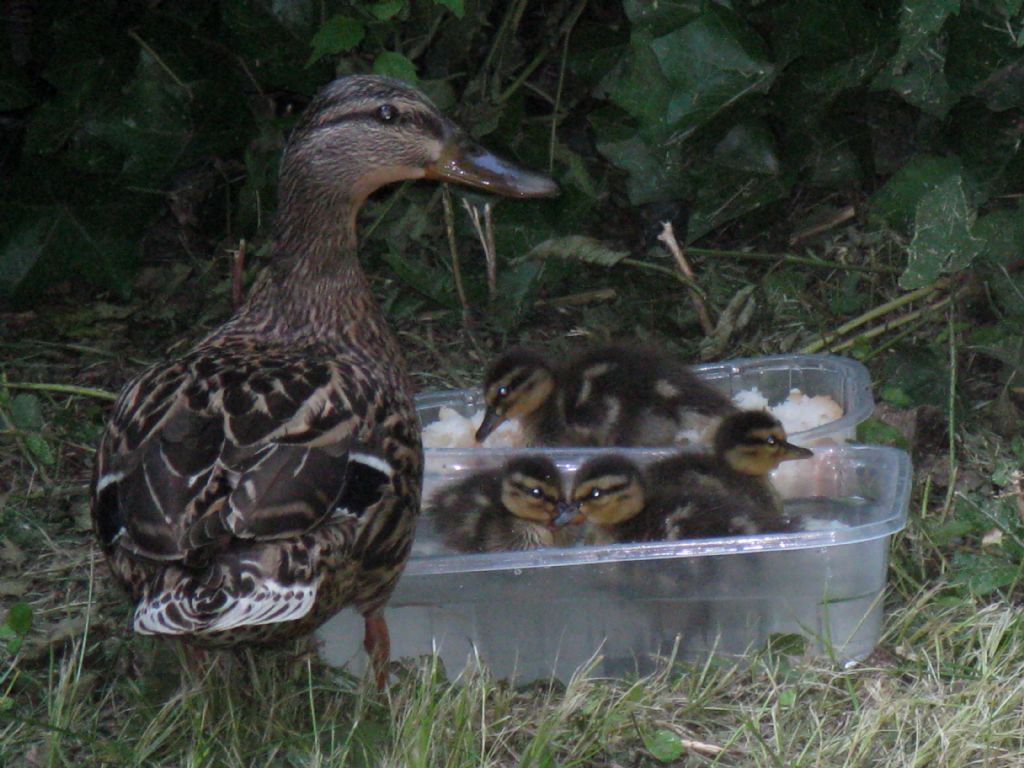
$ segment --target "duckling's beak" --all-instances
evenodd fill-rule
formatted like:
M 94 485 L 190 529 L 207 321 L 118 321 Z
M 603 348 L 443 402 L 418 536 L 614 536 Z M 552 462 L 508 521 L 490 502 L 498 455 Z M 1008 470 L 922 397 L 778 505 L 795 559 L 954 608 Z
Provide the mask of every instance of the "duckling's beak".
M 477 443 L 482 443 L 499 425 L 505 421 L 505 417 L 497 412 L 493 407 L 487 407 L 483 420 L 475 435 L 475 439 Z
M 495 155 L 471 139 L 463 132 L 457 130 L 449 132 L 437 162 L 425 166 L 425 178 L 458 183 L 506 196 L 525 198 L 556 196 L 559 190 L 556 183 L 546 175 L 531 172 L 521 168 Z
M 556 506 L 556 515 L 552 523 L 554 527 L 559 528 L 568 525 L 581 523 L 585 520 L 581 510 L 581 505 L 575 502 L 565 501 L 559 501 Z
M 814 455 L 812 451 L 808 449 L 791 443 L 787 441 L 782 441 L 779 445 L 781 450 L 778 456 L 778 461 L 795 460 L 808 458 Z

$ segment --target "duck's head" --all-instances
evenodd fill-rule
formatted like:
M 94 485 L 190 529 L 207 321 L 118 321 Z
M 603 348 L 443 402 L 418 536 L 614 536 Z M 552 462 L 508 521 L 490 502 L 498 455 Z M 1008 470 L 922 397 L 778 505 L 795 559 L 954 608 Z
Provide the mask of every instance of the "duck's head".
M 784 461 L 807 458 L 813 455 L 812 451 L 788 442 L 785 430 L 777 419 L 765 411 L 739 411 L 724 418 L 717 429 L 714 438 L 714 451 L 716 456 L 723 460 L 736 471 L 747 475 L 758 476 L 766 475 Z
M 633 461 L 618 455 L 604 455 L 590 460 L 582 465 L 577 471 L 570 496 L 570 501 L 555 521 L 556 526 L 579 523 L 586 521 L 599 526 L 614 526 L 634 517 L 642 511 L 646 502 L 645 486 L 642 472 Z
M 509 460 L 502 473 L 501 496 L 502 504 L 510 513 L 519 518 L 551 527 L 562 503 L 562 489 L 561 476 L 556 466 L 549 459 L 539 456 L 527 456 Z
M 486 406 L 485 416 L 475 435 L 476 442 L 483 442 L 505 419 L 526 417 L 538 411 L 553 394 L 555 387 L 555 376 L 551 365 L 543 355 L 527 349 L 512 349 L 498 358 L 488 367 L 484 377 L 484 398 Z
M 292 133 L 282 161 L 281 182 L 283 202 L 319 195 L 328 202 L 343 202 L 354 212 L 368 195 L 380 187 L 399 180 L 423 178 L 455 182 L 502 195 L 517 197 L 542 197 L 557 194 L 557 185 L 549 177 L 524 170 L 485 150 L 446 117 L 420 91 L 400 81 L 380 76 L 360 75 L 339 78 L 320 90 Z

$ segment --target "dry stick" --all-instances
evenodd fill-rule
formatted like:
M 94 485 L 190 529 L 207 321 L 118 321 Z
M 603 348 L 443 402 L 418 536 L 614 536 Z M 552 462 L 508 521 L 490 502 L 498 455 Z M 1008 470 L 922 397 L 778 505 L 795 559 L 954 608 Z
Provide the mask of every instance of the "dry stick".
M 236 310 L 241 306 L 243 299 L 243 282 L 247 243 L 245 239 L 243 238 L 239 240 L 239 246 L 233 253 L 232 267 L 231 271 L 232 281 L 231 285 L 233 306 Z
M 20 390 L 42 391 L 84 396 L 110 401 L 115 401 L 118 396 L 114 393 L 98 389 L 61 384 L 39 383 L 29 383 L 0 381 L 0 388 Z
M 494 301 L 497 293 L 497 274 L 496 249 L 494 241 L 493 224 L 491 212 L 491 206 L 489 202 L 484 204 L 484 220 L 482 224 L 478 208 L 470 203 L 467 199 L 463 198 L 462 203 L 469 216 L 484 252 L 486 265 L 489 301 Z
M 824 221 L 816 225 L 811 226 L 796 233 L 789 238 L 789 245 L 795 245 L 803 240 L 808 239 L 817 235 L 854 218 L 856 214 L 855 208 L 852 204 L 841 209 Z
M 865 324 L 892 311 L 945 288 L 949 285 L 946 280 L 939 280 L 932 284 L 916 290 L 878 306 L 864 313 L 827 334 L 822 335 L 818 340 L 809 344 L 800 350 L 801 353 L 810 354 L 829 346 L 840 337 Z
M 459 258 L 456 240 L 453 209 L 451 201 L 451 195 L 448 185 L 443 185 L 442 199 L 445 224 L 452 263 L 452 269 L 458 297 L 463 311 L 463 322 L 468 331 L 468 321 L 470 313 L 470 306 L 464 290 L 461 274 Z
M 667 248 L 675 259 L 681 273 L 689 279 L 692 283 L 696 282 L 694 273 L 687 260 L 682 249 L 675 236 L 672 222 L 662 222 L 662 231 L 658 238 Z M 687 291 L 691 301 L 697 313 L 700 324 L 705 335 L 709 337 L 714 333 L 715 327 L 707 308 L 699 292 L 688 286 Z

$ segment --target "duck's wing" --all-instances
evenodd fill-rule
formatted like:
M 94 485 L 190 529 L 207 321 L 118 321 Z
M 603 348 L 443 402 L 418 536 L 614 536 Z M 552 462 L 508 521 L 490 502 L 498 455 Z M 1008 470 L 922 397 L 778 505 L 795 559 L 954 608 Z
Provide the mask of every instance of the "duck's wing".
M 287 621 L 309 611 L 316 594 L 315 564 L 293 563 L 295 547 L 258 547 L 259 543 L 297 540 L 330 518 L 341 518 L 336 528 L 343 533 L 333 556 L 342 556 L 357 540 L 364 518 L 390 489 L 396 468 L 388 457 L 374 423 L 379 397 L 350 367 L 285 353 L 261 356 L 213 350 L 195 353 L 174 364 L 152 368 L 132 383 L 121 396 L 99 450 L 92 500 L 93 522 L 106 551 L 117 551 L 136 565 L 121 577 L 138 582 L 140 575 L 163 574 L 158 565 L 177 566 L 209 585 L 219 579 L 225 583 L 208 590 L 204 600 L 224 603 L 200 608 L 180 602 L 195 597 L 186 586 L 175 590 L 161 583 L 131 584 L 137 600 L 146 594 L 150 611 L 136 614 L 137 628 L 175 634 L 250 622 L 253 607 L 231 605 L 232 598 L 266 592 L 267 600 L 290 603 L 270 620 Z M 232 564 L 230 573 L 214 573 L 219 560 Z

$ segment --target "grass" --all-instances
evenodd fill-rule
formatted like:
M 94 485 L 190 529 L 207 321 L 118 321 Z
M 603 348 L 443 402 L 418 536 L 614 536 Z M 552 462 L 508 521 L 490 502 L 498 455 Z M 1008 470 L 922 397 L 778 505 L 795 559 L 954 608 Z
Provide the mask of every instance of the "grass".
M 35 387 L 0 390 L 0 582 L 2 605 L 24 604 L 32 610 L 29 632 L 0 631 L 0 766 L 75 766 L 424 766 L 764 766 L 768 768 L 852 766 L 1014 766 L 1024 748 L 1024 621 L 1014 600 L 1020 585 L 1019 467 L 1024 458 L 1021 440 L 992 430 L 985 368 L 970 368 L 948 305 L 932 316 L 918 315 L 908 337 L 873 335 L 867 351 L 882 392 L 928 392 L 940 385 L 944 401 L 932 445 L 914 444 L 918 473 L 910 524 L 894 541 L 884 636 L 872 657 L 845 670 L 830 662 L 765 651 L 742 660 L 679 665 L 668 658 L 647 678 L 599 679 L 582 670 L 572 679 L 513 686 L 477 665 L 447 670 L 433 657 L 398 660 L 390 689 L 380 695 L 367 681 L 320 665 L 307 646 L 189 659 L 174 645 L 129 635 L 127 607 L 90 542 L 86 490 L 92 453 L 108 405 L 102 397 L 170 343 L 180 349 L 181 327 L 196 308 L 183 298 L 179 316 L 137 314 L 135 326 L 118 325 L 117 317 L 88 320 L 75 308 L 76 323 L 89 333 L 62 332 L 62 306 L 42 310 L 17 341 L 1 337 L 4 377 Z M 512 334 L 469 322 L 460 310 L 400 316 L 398 328 L 422 387 L 472 384 L 491 349 L 522 337 L 573 345 L 582 329 L 593 337 L 644 332 L 672 338 L 672 323 L 696 324 L 683 285 L 624 268 L 608 271 L 575 266 L 576 281 L 554 275 L 545 299 L 615 288 L 596 303 L 546 304 Z M 697 264 L 698 280 L 719 311 L 737 283 L 760 282 L 760 321 L 730 330 L 727 357 L 795 349 L 834 333 L 821 319 L 838 279 L 801 284 L 800 266 L 715 260 Z M 879 306 L 910 313 L 884 268 L 849 292 L 866 324 L 880 328 Z M 935 347 L 935 368 L 896 365 L 925 339 Z M 863 262 L 883 268 L 900 255 L 891 247 L 883 258 L 867 253 Z M 696 356 L 700 339 L 674 337 L 684 354 Z M 948 360 L 962 367 L 954 388 Z M 228 311 L 222 306 L 204 309 L 210 318 Z M 379 284 L 387 303 L 395 286 Z M 954 433 L 942 431 L 958 410 Z

